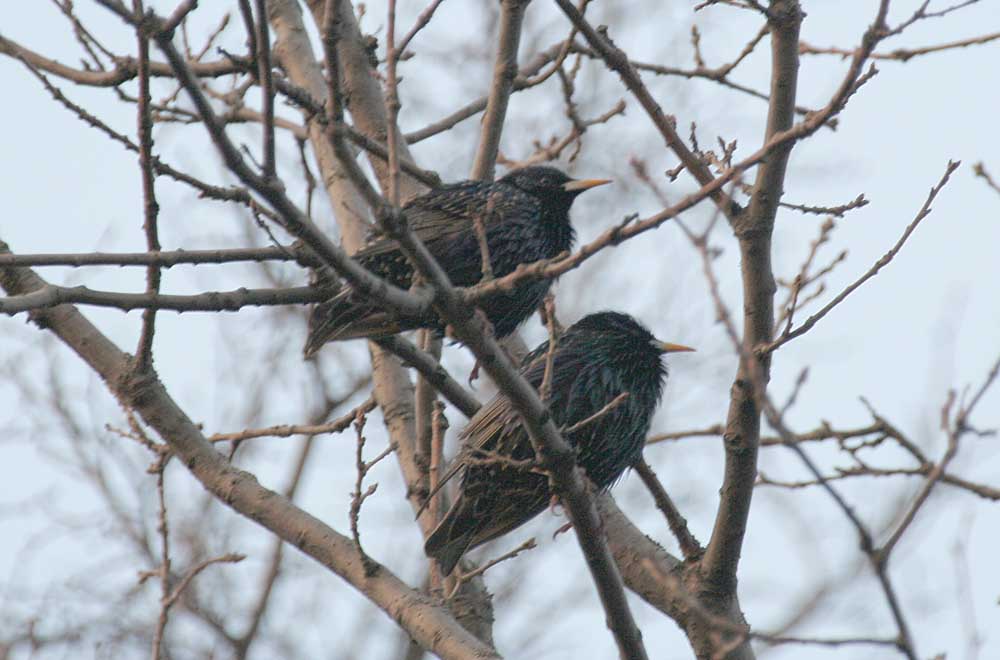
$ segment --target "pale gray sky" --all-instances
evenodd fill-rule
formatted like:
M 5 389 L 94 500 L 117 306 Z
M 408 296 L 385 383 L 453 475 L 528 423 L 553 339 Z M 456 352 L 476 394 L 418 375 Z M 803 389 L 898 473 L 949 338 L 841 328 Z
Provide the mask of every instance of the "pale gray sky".
M 827 283 L 834 293 L 865 271 L 896 241 L 952 158 L 964 163 L 896 260 L 809 333 L 781 350 L 774 361 L 773 391 L 781 401 L 806 364 L 810 378 L 789 418 L 796 431 L 813 428 L 823 419 L 841 428 L 869 422 L 861 395 L 936 458 L 945 450 L 937 419 L 949 387 L 977 386 L 1000 351 L 1000 197 L 971 173 L 978 160 L 1000 178 L 999 88 L 995 83 L 1000 43 L 878 65 L 881 73 L 852 99 L 835 132 L 825 130 L 794 148 L 784 200 L 837 206 L 864 192 L 871 203 L 840 222 L 826 258 L 845 248 L 850 254 Z M 21 64 L 3 56 L 0 71 L 6 89 L 0 144 L 4 209 L 0 235 L 17 252 L 142 250 L 140 186 L 136 158 L 86 126 L 53 101 Z M 667 399 L 656 428 L 676 430 L 721 422 L 735 361 L 707 297 L 699 260 L 677 229 L 669 224 L 634 244 L 617 248 L 559 281 L 559 307 L 567 323 L 594 309 L 613 307 L 633 312 L 666 339 L 696 345 L 700 354 L 672 359 Z M 23 614 L 13 601 L 27 587 L 51 591 L 114 561 L 100 552 L 102 529 L 52 535 L 46 515 L 84 514 L 98 501 L 52 457 L 61 430 L 44 439 L 24 434 L 31 404 L 0 378 L 0 515 L 0 584 L 14 585 L 0 607 Z M 966 540 L 983 659 L 1000 656 L 997 506 L 940 485 L 894 560 L 893 573 L 922 656 L 966 657 L 952 555 L 956 536 Z M 249 331 L 274 316 L 265 310 L 222 315 L 161 313 L 157 344 L 157 369 L 179 403 L 210 432 L 232 429 L 245 404 L 231 391 L 238 379 L 263 377 L 254 360 L 280 344 L 288 355 L 276 396 L 262 403 L 257 424 L 290 422 L 309 395 L 295 361 L 305 328 L 292 321 L 277 334 Z M 758 490 L 741 572 L 742 607 L 751 623 L 763 629 L 779 621 L 811 579 L 839 574 L 856 557 L 857 539 L 839 511 L 820 493 Z M 502 652 L 540 615 L 550 596 L 576 583 L 581 593 L 558 607 L 559 626 L 529 648 L 538 658 L 614 657 L 614 647 L 572 538 L 549 539 L 561 521 L 545 515 L 498 546 L 507 550 L 534 533 L 546 548 L 518 561 L 535 564 L 515 589 L 530 591 L 540 611 L 497 609 L 496 637 Z M 646 156 L 654 173 L 676 165 L 639 107 L 593 63 L 580 90 L 586 115 L 598 115 L 620 97 L 629 102 L 627 115 L 592 130 L 575 172 L 617 177 L 615 189 L 592 193 L 573 212 L 583 242 L 629 212 L 654 213 L 659 205 L 629 174 L 629 156 Z M 750 13 L 718 8 L 693 14 L 680 2 L 651 17 L 609 15 L 615 4 L 596 1 L 589 10 L 596 24 L 605 13 L 616 41 L 637 59 L 691 58 L 686 41 L 692 19 L 702 27 L 705 56 L 715 65 L 733 57 L 758 24 Z M 744 156 L 760 145 L 765 103 L 703 83 L 643 77 L 684 131 L 695 120 L 703 146 L 736 138 Z M 702 542 L 709 538 L 721 476 L 721 447 L 716 439 L 648 449 L 648 459 L 677 498 Z M 459 55 L 421 72 L 419 58 L 402 66 L 404 130 L 419 127 L 487 90 L 490 64 Z M 186 188 L 159 182 L 164 248 L 241 245 L 249 219 L 218 203 L 200 202 Z M 413 581 L 419 576 L 421 552 L 394 466 L 385 463 L 371 475 L 381 488 L 365 507 L 371 554 Z M 302 496 L 303 506 L 344 531 L 353 470 L 351 439 L 327 438 Z M 891 620 L 874 581 L 869 578 L 828 604 L 802 635 L 892 634 Z M 53 6 L 24 2 L 3 21 L 2 34 L 69 65 L 79 62 L 78 48 Z M 805 1 L 804 39 L 815 45 L 853 46 L 874 14 L 874 2 L 839 2 Z M 546 91 L 514 96 L 502 150 L 513 159 L 530 153 L 530 140 L 566 130 L 565 119 Z M 1000 30 L 999 3 L 987 0 L 948 17 L 919 24 L 884 49 L 942 43 Z M 41 336 L 20 317 L 1 319 L 0 365 L 40 385 L 49 368 L 40 349 Z M 84 367 L 60 348 L 58 365 L 70 405 L 90 409 L 94 428 L 121 421 L 114 404 Z M 170 162 L 210 178 L 224 180 L 218 159 L 198 130 L 160 126 L 156 145 Z M 431 139 L 414 150 L 421 164 L 452 180 L 465 176 L 472 161 L 477 121 L 461 124 L 454 138 Z M 822 219 L 783 210 L 775 234 L 775 266 L 779 275 L 793 275 Z M 471 2 L 447 2 L 414 50 L 439 55 L 481 24 Z M 177 293 L 255 285 L 249 268 L 207 266 L 166 272 L 164 290 Z M 895 499 L 912 496 L 918 481 L 843 483 L 841 489 L 866 521 L 876 525 Z M 809 108 L 824 105 L 846 70 L 846 61 L 830 56 L 803 58 L 798 101 Z M 361 618 L 367 602 L 307 561 L 294 557 L 295 583 Z M 652 657 L 687 658 L 691 651 L 676 626 L 633 598 Z M 51 280 L 131 292 L 143 289 L 143 269 L 44 269 Z M 954 470 L 970 480 L 999 485 L 997 438 L 966 438 Z M 134 132 L 134 112 L 108 92 L 59 84 L 68 95 L 124 132 Z M 669 550 L 676 547 L 635 477 L 616 489 L 624 509 Z M 536 0 L 527 11 L 532 37 L 525 40 L 522 58 L 564 36 L 565 25 L 548 3 Z M 105 12 L 79 0 L 79 9 L 93 31 L 123 53 L 133 51 L 132 36 Z M 88 309 L 88 316 L 129 351 L 134 345 L 139 315 Z M 718 272 L 733 310 L 740 309 L 735 243 L 720 230 Z M 282 482 L 291 444 L 262 448 L 251 466 L 266 485 Z M 795 479 L 804 474 L 795 458 L 779 448 L 762 451 L 760 468 L 771 477 Z M 764 90 L 769 55 L 764 45 L 733 78 Z M 979 427 L 1000 427 L 1000 387 L 986 396 L 973 419 Z M 337 639 L 351 628 L 308 631 L 318 657 L 336 657 Z M 301 197 L 302 184 L 293 145 L 282 142 L 279 157 L 289 185 Z M 362 344 L 325 357 L 328 368 L 364 369 Z M 264 543 L 248 522 L 238 521 L 230 549 L 251 551 Z M 376 612 L 370 629 L 389 640 L 369 650 L 394 648 L 393 624 Z M 197 488 L 185 474 L 172 475 L 179 512 Z M 784 658 L 833 658 L 831 651 L 798 647 L 773 654 Z M 523 565 L 500 565 L 486 580 L 497 591 Z M 384 2 L 372 1 L 363 26 L 373 32 L 383 24 Z M 865 648 L 840 652 L 838 657 L 895 658 L 888 650 Z M 472 361 L 452 346 L 445 361 L 461 375 Z M 296 613 L 296 598 L 286 594 L 272 627 Z M 369 426 L 373 453 L 385 443 L 377 416 Z M 846 465 L 846 459 L 816 447 L 812 453 L 827 465 Z M 666 190 L 675 199 L 693 187 L 683 176 Z M 198 15 L 230 11 L 232 3 L 203 3 Z M 914 10 L 918 2 L 896 2 L 893 23 Z M 220 569 L 238 575 L 261 566 L 253 555 L 243 566 Z M 120 587 L 144 565 L 112 572 Z M 47 505 L 29 516 L 9 515 L 41 499 Z M 544 334 L 534 319 L 524 333 L 532 344 Z M 225 43 L 239 51 L 243 39 L 235 28 Z M 407 25 L 423 3 L 404 3 Z M 704 223 L 703 212 L 690 214 L 690 223 Z

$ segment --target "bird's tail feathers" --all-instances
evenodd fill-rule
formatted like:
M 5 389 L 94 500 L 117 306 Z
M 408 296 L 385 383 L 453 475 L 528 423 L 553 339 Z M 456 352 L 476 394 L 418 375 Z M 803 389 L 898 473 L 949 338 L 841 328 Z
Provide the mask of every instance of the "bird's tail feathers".
M 303 351 L 305 358 L 311 358 L 326 342 L 362 338 L 371 338 L 395 334 L 401 331 L 398 321 L 375 306 L 354 296 L 352 291 L 348 289 L 339 293 L 329 300 L 314 306 L 308 322 L 308 336 Z
M 445 517 L 437 526 L 429 536 L 424 547 L 425 553 L 437 561 L 444 576 L 449 576 L 475 538 L 477 527 L 472 516 L 466 510 L 467 506 L 465 498 L 459 497 Z

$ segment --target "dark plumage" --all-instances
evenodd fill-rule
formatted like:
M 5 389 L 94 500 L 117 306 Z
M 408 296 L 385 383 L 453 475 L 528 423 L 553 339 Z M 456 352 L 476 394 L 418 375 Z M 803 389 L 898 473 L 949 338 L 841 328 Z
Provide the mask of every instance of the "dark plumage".
M 482 257 L 474 226 L 477 216 L 483 219 L 494 277 L 510 274 L 520 264 L 553 257 L 572 248 L 575 234 L 569 219 L 569 209 L 576 196 L 585 190 L 609 182 L 605 180 L 574 180 L 553 167 L 534 166 L 515 170 L 493 183 L 469 181 L 448 185 L 411 200 L 403 207 L 410 226 L 441 265 L 455 286 L 472 286 L 482 279 Z M 310 356 L 328 341 L 387 336 L 419 327 L 442 329 L 440 321 L 435 315 L 415 322 L 401 322 L 347 287 L 333 298 L 314 307 L 310 321 L 305 353 Z M 488 316 L 498 337 L 509 335 L 538 308 L 552 282 L 543 280 L 522 283 L 511 291 L 482 300 L 480 306 Z M 368 245 L 353 256 L 361 265 L 401 288 L 410 288 L 413 276 L 412 268 L 394 240 L 383 238 Z
M 660 357 L 667 352 L 694 350 L 683 346 L 661 342 L 629 315 L 603 311 L 583 318 L 558 338 L 554 354 L 549 408 L 555 423 L 563 430 L 592 416 L 625 391 L 629 396 L 607 413 L 564 437 L 577 451 L 577 462 L 599 488 L 606 489 L 630 466 L 639 459 L 654 411 L 660 399 L 667 370 Z M 462 448 L 454 465 L 441 483 L 460 472 L 462 479 L 456 502 L 426 541 L 425 552 L 439 562 L 443 574 L 448 575 L 466 551 L 518 527 L 545 509 L 550 500 L 547 476 L 526 469 L 474 460 L 499 456 L 521 461 L 535 457 L 530 440 L 510 402 L 500 394 L 476 413 L 462 432 Z M 538 389 L 544 376 L 548 346 L 546 341 L 525 358 L 520 372 Z

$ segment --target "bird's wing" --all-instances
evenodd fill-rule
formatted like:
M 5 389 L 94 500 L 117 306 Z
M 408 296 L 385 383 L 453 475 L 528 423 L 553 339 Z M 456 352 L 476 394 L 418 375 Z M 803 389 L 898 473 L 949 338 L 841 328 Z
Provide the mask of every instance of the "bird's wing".
M 503 454 L 510 453 L 511 446 L 498 447 L 495 443 L 497 437 L 509 437 L 511 427 L 521 427 L 521 419 L 511 403 L 505 396 L 499 394 L 477 412 L 462 432 L 463 451 L 493 451 Z M 577 357 L 577 352 L 563 342 L 557 342 L 553 361 L 561 366 L 553 369 L 552 381 L 553 396 L 556 396 L 562 382 L 576 377 L 579 372 L 573 365 L 572 361 Z M 520 372 L 537 391 L 544 379 L 548 342 L 545 342 L 525 357 Z M 551 407 L 558 407 L 558 401 L 550 401 Z
M 484 185 L 478 182 L 464 182 L 443 187 L 416 198 L 405 204 L 403 208 L 411 228 L 421 241 L 430 246 L 440 240 L 451 238 L 471 230 L 477 210 L 486 206 L 487 195 Z M 399 247 L 397 242 L 391 238 L 383 237 L 374 240 L 359 251 L 354 257 L 362 259 L 398 251 Z
M 522 426 L 520 417 L 510 402 L 505 396 L 499 394 L 477 412 L 462 431 L 462 448 L 448 470 L 431 491 L 417 515 L 419 516 L 430 500 L 446 484 L 467 466 L 462 457 L 482 451 L 496 452 L 502 455 L 510 455 L 515 447 L 522 446 L 527 442 L 526 433 Z M 520 372 L 536 390 L 544 378 L 548 342 L 545 342 L 525 357 Z M 571 368 L 554 369 L 552 386 L 554 394 L 560 390 L 563 380 L 576 377 L 578 370 Z M 578 359 L 578 352 L 563 342 L 557 342 L 554 357 L 559 362 Z M 559 408 L 559 401 L 550 400 L 550 405 L 556 412 Z M 553 411 L 554 421 L 559 424 L 562 416 Z M 497 446 L 498 439 L 504 439 L 504 446 Z
M 510 402 L 505 396 L 499 394 L 476 413 L 462 432 L 462 451 L 469 453 L 479 450 L 504 452 L 506 448 L 494 446 L 496 439 L 506 434 L 510 427 L 514 425 L 520 425 L 520 419 Z
M 428 505 L 432 498 L 453 478 L 466 466 L 463 457 L 478 450 L 487 449 L 492 440 L 499 436 L 504 429 L 512 423 L 519 423 L 519 418 L 506 398 L 498 394 L 495 398 L 485 405 L 476 413 L 462 432 L 463 443 L 459 454 L 452 462 L 449 468 L 440 478 L 434 488 L 430 490 L 426 499 L 417 512 L 417 518 Z M 475 438 L 474 444 L 469 442 L 470 438 Z

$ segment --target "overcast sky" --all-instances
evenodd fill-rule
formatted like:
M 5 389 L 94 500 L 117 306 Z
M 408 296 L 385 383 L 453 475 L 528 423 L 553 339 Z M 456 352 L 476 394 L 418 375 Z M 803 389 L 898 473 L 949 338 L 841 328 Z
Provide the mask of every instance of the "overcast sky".
M 838 291 L 870 267 L 896 241 L 952 158 L 963 164 L 897 258 L 809 334 L 791 343 L 775 357 L 772 390 L 781 401 L 806 365 L 810 377 L 788 419 L 799 432 L 826 420 L 841 428 L 869 422 L 862 395 L 935 458 L 945 450 L 937 419 L 949 388 L 977 387 L 1000 352 L 1000 196 L 972 174 L 978 160 L 1000 181 L 999 42 L 898 62 L 878 62 L 879 74 L 852 99 L 836 131 L 823 130 L 794 149 L 789 168 L 784 201 L 838 206 L 864 193 L 871 203 L 840 222 L 825 258 L 847 248 L 848 257 L 829 279 L 828 292 Z M 4 83 L 0 236 L 16 252 L 142 250 L 141 193 L 135 159 L 56 104 L 19 62 L 0 56 L 0 77 Z M 666 340 L 695 345 L 700 353 L 671 360 L 671 377 L 659 431 L 698 427 L 722 421 L 735 359 L 707 298 L 700 261 L 670 224 L 635 244 L 616 249 L 560 280 L 558 292 L 564 323 L 595 309 L 615 307 L 635 313 Z M 922 656 L 964 657 L 966 632 L 955 591 L 954 539 L 966 540 L 983 659 L 1000 656 L 997 505 L 940 486 L 911 534 L 921 542 L 902 545 L 893 570 Z M 26 541 L 50 527 L 41 508 L 30 516 L 10 515 L 45 497 L 60 511 L 85 511 L 97 501 L 55 462 L 48 443 L 25 435 L 25 399 L 0 378 L 0 526 L 0 578 L 49 589 L 53 562 L 62 576 L 83 567 L 90 538 L 63 536 L 44 545 L 44 561 L 26 558 Z M 757 494 L 743 560 L 742 606 L 751 623 L 765 629 L 787 611 L 795 590 L 817 567 L 793 549 L 810 528 L 824 573 L 835 573 L 856 555 L 857 538 L 830 501 L 819 495 L 762 490 Z M 219 373 L 253 375 L 254 354 L 278 339 L 297 352 L 305 334 L 298 322 L 260 338 L 248 330 L 270 312 L 249 310 L 224 316 L 160 313 L 156 366 L 175 397 L 210 432 L 225 429 L 241 412 Z M 626 115 L 592 131 L 575 171 L 590 176 L 616 176 L 615 190 L 595 191 L 573 213 L 583 242 L 628 213 L 652 214 L 659 203 L 629 175 L 628 157 L 647 156 L 655 173 L 677 165 L 631 98 Z M 689 66 L 688 25 L 697 20 L 710 65 L 732 59 L 759 24 L 750 13 L 720 8 L 693 14 L 680 2 L 647 19 L 611 15 L 612 3 L 595 1 L 589 10 L 596 25 L 607 12 L 615 41 L 637 59 L 650 60 L 672 51 Z M 738 139 L 740 157 L 758 148 L 766 105 L 709 84 L 645 76 L 658 99 L 684 130 L 695 120 L 702 143 Z M 695 534 L 708 541 L 721 477 L 720 443 L 709 440 L 647 450 L 650 461 L 689 515 Z M 417 69 L 403 64 L 404 131 L 419 127 L 487 90 L 490 65 L 472 58 L 437 59 L 430 74 Z M 248 218 L 220 204 L 199 202 L 186 188 L 159 183 L 164 248 L 241 245 Z M 52 5 L 35 1 L 7 14 L 0 33 L 68 65 L 79 63 L 78 47 Z M 874 14 L 874 2 L 840 2 L 804 1 L 803 39 L 816 46 L 855 45 Z M 554 639 L 538 641 L 539 657 L 613 657 L 613 643 L 589 591 Z M 943 43 L 1000 30 L 1000 5 L 987 0 L 951 16 L 918 24 L 882 49 Z M 395 468 L 382 465 L 373 477 L 383 485 L 371 504 L 373 554 L 414 580 L 420 563 L 389 556 L 398 538 L 384 536 L 385 523 L 409 525 Z M 873 635 L 893 630 L 879 592 L 870 581 L 830 603 L 831 621 L 814 621 L 808 634 L 851 635 L 852 612 Z M 535 92 L 513 97 L 502 150 L 514 159 L 531 153 L 530 140 L 565 129 L 557 104 L 542 112 Z M 21 317 L 0 319 L 0 363 L 11 373 L 38 383 L 48 368 L 37 333 Z M 344 531 L 351 466 L 328 444 L 329 470 L 308 482 L 303 504 Z M 462 124 L 453 138 L 430 140 L 414 149 L 420 164 L 457 180 L 470 170 L 477 123 Z M 196 129 L 157 128 L 157 147 L 173 163 L 210 177 L 223 178 L 217 158 Z M 775 267 L 780 277 L 793 275 L 822 219 L 782 210 L 775 235 Z M 58 366 L 79 406 L 92 406 L 95 428 L 121 417 L 94 377 L 62 350 Z M 797 103 L 812 108 L 824 105 L 847 69 L 840 57 L 803 57 Z M 164 291 L 181 292 L 260 285 L 246 269 L 208 267 L 168 271 Z M 555 590 L 586 578 L 575 545 L 567 536 L 549 545 L 532 574 Z M 413 48 L 438 55 L 466 37 L 468 3 L 449 1 Z M 997 438 L 967 438 L 953 470 L 972 481 L 1000 485 Z M 143 269 L 44 270 L 53 281 L 115 290 L 142 291 Z M 637 614 L 653 658 L 686 658 L 690 650 L 674 625 L 638 603 Z M 913 495 L 915 482 L 844 484 L 843 491 L 873 525 L 891 499 Z M 134 131 L 134 112 L 107 90 L 79 89 L 60 83 L 72 98 L 125 132 Z M 564 36 L 565 26 L 548 3 L 537 0 L 527 10 L 532 39 L 525 39 L 521 60 Z M 668 549 L 675 550 L 634 477 L 620 487 L 622 506 Z M 606 99 L 625 97 L 616 80 L 592 64 L 582 93 L 589 116 L 601 113 Z M 89 26 L 121 52 L 133 52 L 133 40 L 115 19 L 79 0 Z M 720 230 L 718 268 L 731 309 L 740 310 L 736 245 Z M 138 313 L 88 311 L 125 350 L 133 350 Z M 774 477 L 802 477 L 794 457 L 773 449 L 761 453 L 761 470 Z M 764 90 L 769 55 L 763 45 L 734 79 Z M 973 419 L 979 429 L 1000 427 L 999 386 L 985 397 Z M 510 649 L 526 616 L 498 610 L 497 640 Z M 283 144 L 279 156 L 294 192 L 302 191 L 292 144 Z M 260 424 L 292 422 L 289 406 L 271 401 L 261 410 Z M 358 344 L 325 364 L 361 370 L 364 348 Z M 547 518 L 503 546 L 506 550 L 533 533 L 546 540 L 561 521 Z M 364 606 L 347 588 L 324 576 L 322 583 L 354 608 Z M 383 2 L 369 2 L 365 30 L 380 31 Z M 823 650 L 797 648 L 774 654 L 784 658 L 833 657 Z M 445 361 L 461 374 L 472 362 L 452 346 Z M 683 177 L 666 189 L 674 200 L 693 188 Z M 896 2 L 892 23 L 913 11 L 918 2 Z M 530 345 L 545 336 L 536 319 L 524 331 Z M 217 15 L 234 3 L 204 3 L 198 14 Z M 845 657 L 896 657 L 887 651 L 864 649 Z M 497 587 L 509 570 L 501 565 L 486 582 Z M 407 25 L 423 3 L 404 3 Z M 844 466 L 844 460 L 816 449 L 819 459 Z M 226 43 L 239 50 L 243 39 L 234 31 Z M 383 440 L 372 425 L 373 452 Z M 416 531 L 405 531 L 418 554 Z M 265 456 L 288 461 L 282 449 Z M 393 630 L 381 616 L 377 631 Z M 289 392 L 303 383 L 290 376 Z

